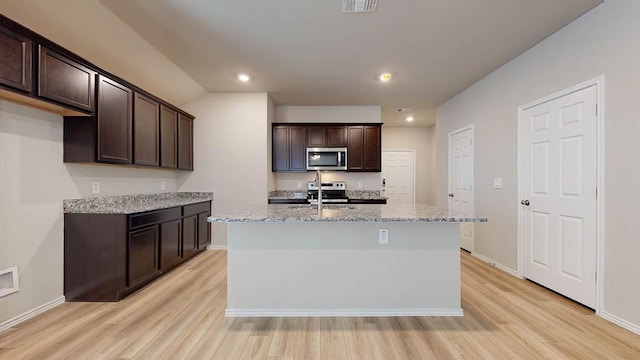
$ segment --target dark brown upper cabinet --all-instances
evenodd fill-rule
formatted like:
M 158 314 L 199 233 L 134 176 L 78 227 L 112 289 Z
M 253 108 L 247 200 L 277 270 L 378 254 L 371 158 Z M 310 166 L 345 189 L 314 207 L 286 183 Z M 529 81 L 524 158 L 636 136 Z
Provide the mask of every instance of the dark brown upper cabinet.
M 307 128 L 307 147 L 313 148 L 316 147 L 347 147 L 347 135 L 346 126 L 338 125 L 328 125 L 324 124 L 322 125 L 309 125 Z
M 336 125 L 336 126 L 331 125 L 327 127 L 326 134 L 326 147 L 343 147 L 347 146 L 347 127 L 345 126 Z
M 0 27 L 0 84 L 11 88 L 30 93 L 33 90 L 32 73 L 33 45 L 31 40 L 24 36 L 2 27 Z
M 313 148 L 320 147 L 326 147 L 327 128 L 323 126 L 307 126 L 307 147 Z
M 364 171 L 364 160 L 363 156 L 364 152 L 364 126 L 349 126 L 347 132 L 348 130 L 348 142 L 347 165 L 348 171 Z
M 178 113 L 178 141 L 177 145 L 178 151 L 178 169 L 185 170 L 193 170 L 193 118 L 182 113 Z
M 167 168 L 177 168 L 178 164 L 178 137 L 178 112 L 164 105 L 161 105 L 160 118 L 160 166 Z
M 132 113 L 133 91 L 117 82 L 104 76 L 100 75 L 98 81 L 97 135 L 98 136 L 97 157 L 98 162 L 122 164 L 132 164 Z
M 273 140 L 272 149 L 272 171 L 277 172 L 301 172 L 306 171 L 306 159 L 307 127 L 298 125 L 283 125 L 281 124 L 272 126 L 272 136 Z
M 45 47 L 40 44 L 39 49 L 38 96 L 66 105 L 89 112 L 93 112 L 95 104 L 95 82 L 96 72 L 67 57 Z
M 133 127 L 134 129 L 133 138 L 134 150 L 133 163 L 137 165 L 159 166 L 160 162 L 160 106 L 159 102 L 136 92 L 134 96 L 134 106 Z
M 347 161 L 348 171 L 377 172 L 381 172 L 381 125 L 358 125 L 356 126 L 348 126 L 347 131 L 348 148 Z

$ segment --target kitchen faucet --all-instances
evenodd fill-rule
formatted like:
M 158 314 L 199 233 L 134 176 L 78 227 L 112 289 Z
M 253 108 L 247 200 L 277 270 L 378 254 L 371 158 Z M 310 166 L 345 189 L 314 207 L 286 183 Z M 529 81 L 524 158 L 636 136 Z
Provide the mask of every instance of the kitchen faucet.
M 318 196 L 317 204 L 318 214 L 320 215 L 322 211 L 322 190 L 321 175 L 320 170 L 316 170 L 316 176 L 315 181 L 318 191 Z

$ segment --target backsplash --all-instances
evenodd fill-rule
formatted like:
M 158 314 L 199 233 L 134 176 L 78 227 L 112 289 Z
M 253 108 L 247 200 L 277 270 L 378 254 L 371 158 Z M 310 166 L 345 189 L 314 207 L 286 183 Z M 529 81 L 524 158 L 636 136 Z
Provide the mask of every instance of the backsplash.
M 322 178 L 323 182 L 328 181 L 344 181 L 347 183 L 346 187 L 347 191 L 352 190 L 370 191 L 371 190 L 381 190 L 381 173 L 364 173 L 331 171 L 326 172 L 322 172 Z M 274 189 L 281 190 L 304 191 L 306 196 L 307 182 L 315 180 L 316 172 L 304 172 L 302 173 L 275 173 Z
M 296 199 L 299 198 L 307 198 L 307 191 L 293 190 L 276 190 L 274 191 L 270 191 L 268 195 L 270 199 L 271 198 Z M 381 191 L 375 190 L 346 190 L 346 196 L 353 199 L 377 199 L 381 198 Z

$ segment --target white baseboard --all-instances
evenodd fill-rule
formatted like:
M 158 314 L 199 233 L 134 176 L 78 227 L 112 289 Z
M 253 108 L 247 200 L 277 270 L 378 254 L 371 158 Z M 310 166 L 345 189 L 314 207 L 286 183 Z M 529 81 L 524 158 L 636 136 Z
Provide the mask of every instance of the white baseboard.
M 0 332 L 12 327 L 33 317 L 44 312 L 61 304 L 65 302 L 65 296 L 60 297 L 24 313 L 6 321 L 0 324 Z
M 607 311 L 604 311 L 599 315 L 603 318 L 617 325 L 638 335 L 640 335 L 640 325 L 635 324 L 623 319 L 619 317 L 606 312 Z
M 227 245 L 221 245 L 211 244 L 207 246 L 207 250 L 227 250 Z
M 386 317 L 409 316 L 463 316 L 463 309 L 423 309 L 420 308 L 416 309 L 328 309 L 324 310 L 302 309 L 225 309 L 225 317 L 365 317 Z
M 496 262 L 491 259 L 477 253 L 473 252 L 471 255 L 505 272 L 515 277 L 520 278 L 524 278 L 519 275 L 517 271 L 510 268 L 506 266 Z

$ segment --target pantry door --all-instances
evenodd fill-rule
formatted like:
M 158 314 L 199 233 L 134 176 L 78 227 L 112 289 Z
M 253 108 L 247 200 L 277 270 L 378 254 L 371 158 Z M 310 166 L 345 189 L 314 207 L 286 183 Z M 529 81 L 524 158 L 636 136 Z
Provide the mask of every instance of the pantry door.
M 382 188 L 384 192 L 384 196 L 388 197 L 387 204 L 415 204 L 415 150 L 382 150 Z
M 596 307 L 597 211 L 597 88 L 595 84 L 520 110 L 521 187 L 520 216 L 524 277 L 551 289 L 591 308 Z
M 473 146 L 474 138 L 474 132 L 473 125 L 449 133 L 448 143 L 449 147 L 449 210 L 466 214 L 474 215 L 474 150 Z M 460 228 L 460 234 L 461 248 L 470 252 L 474 252 L 474 224 L 471 222 L 462 222 Z

